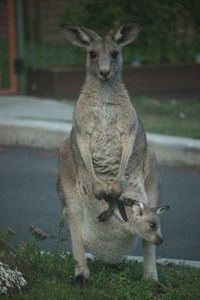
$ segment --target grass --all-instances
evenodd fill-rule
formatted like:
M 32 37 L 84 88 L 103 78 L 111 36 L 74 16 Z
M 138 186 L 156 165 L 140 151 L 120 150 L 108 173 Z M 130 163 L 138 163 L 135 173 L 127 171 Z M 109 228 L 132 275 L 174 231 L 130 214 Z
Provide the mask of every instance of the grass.
M 93 261 L 89 260 L 89 267 L 91 272 L 91 276 L 87 285 L 83 288 L 78 287 L 70 283 L 70 277 L 73 273 L 74 261 L 71 255 L 62 256 L 57 252 L 42 254 L 38 252 L 36 246 L 24 245 L 18 248 L 17 252 L 21 259 L 23 259 L 32 274 L 32 282 L 28 288 L 13 295 L 15 300 L 31 300 L 35 299 L 40 300 L 46 299 L 50 300 L 79 299 L 93 299 L 104 300 L 131 299 L 144 300 L 161 299 L 180 300 L 199 299 L 200 291 L 200 287 L 199 283 L 200 277 L 200 270 L 194 268 L 182 266 L 158 266 L 158 270 L 162 283 L 167 287 L 159 293 L 152 289 L 152 285 L 150 281 L 146 280 L 141 280 L 142 272 L 142 268 L 141 264 L 134 262 L 124 262 L 114 266 L 110 266 L 98 261 Z M 2 300 L 14 298 L 6 296 L 0 298 Z
M 140 96 L 135 96 L 137 97 L 133 97 L 133 103 L 144 125 L 146 131 L 162 134 L 177 136 L 181 136 L 191 138 L 200 139 L 200 123 L 199 119 L 200 113 L 200 98 L 192 98 L 170 99 L 164 99 L 148 98 Z
M 22 273 L 24 278 L 28 284 L 20 292 L 17 288 L 10 290 L 10 294 L 2 296 L 0 291 L 0 300 L 45 300 L 87 300 L 116 300 L 120 299 L 127 300 L 198 300 L 200 295 L 200 269 L 183 266 L 176 266 L 172 264 L 165 265 L 158 265 L 158 271 L 160 282 L 166 287 L 161 290 L 153 288 L 151 280 L 142 280 L 142 264 L 132 261 L 125 261 L 116 265 L 108 265 L 100 261 L 88 259 L 88 264 L 91 274 L 88 282 L 85 287 L 80 287 L 73 284 L 71 279 L 73 275 L 74 271 L 75 262 L 71 254 L 61 252 L 61 245 L 69 236 L 63 235 L 64 225 L 64 219 L 62 215 L 59 224 L 59 229 L 57 235 L 49 236 L 41 229 L 32 225 L 30 227 L 32 237 L 29 241 L 13 246 L 11 241 L 14 231 L 10 228 L 0 232 L 0 260 L 3 264 L 7 264 L 12 270 L 16 269 Z M 47 238 L 53 238 L 56 242 L 55 250 L 51 252 L 41 252 L 38 244 Z

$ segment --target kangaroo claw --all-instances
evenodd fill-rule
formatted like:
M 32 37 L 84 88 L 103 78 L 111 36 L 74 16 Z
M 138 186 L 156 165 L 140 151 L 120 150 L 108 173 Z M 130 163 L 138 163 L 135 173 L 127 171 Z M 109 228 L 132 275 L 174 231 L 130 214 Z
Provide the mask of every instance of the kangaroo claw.
M 87 278 L 85 277 L 83 273 L 81 273 L 75 276 L 73 276 L 69 279 L 71 279 L 71 284 L 81 286 L 79 287 L 83 287 L 85 286 L 87 282 Z
M 128 222 L 128 216 L 127 218 L 126 210 L 125 210 L 123 201 L 118 200 L 117 203 L 118 208 L 120 213 L 122 217 L 125 222 Z

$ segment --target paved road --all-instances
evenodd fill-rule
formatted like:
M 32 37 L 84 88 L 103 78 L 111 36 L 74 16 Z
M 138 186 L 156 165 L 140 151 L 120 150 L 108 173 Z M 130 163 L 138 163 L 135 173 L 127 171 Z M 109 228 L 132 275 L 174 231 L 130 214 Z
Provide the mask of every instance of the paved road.
M 40 226 L 49 233 L 58 232 L 58 226 L 61 206 L 58 200 L 55 188 L 54 179 L 57 163 L 57 153 L 43 150 L 27 148 L 8 148 L 0 147 L 0 229 L 10 226 L 16 231 L 15 241 L 27 240 L 30 236 L 29 228 L 29 224 Z M 170 205 L 172 209 L 162 216 L 162 229 L 165 241 L 162 245 L 158 247 L 157 256 L 163 257 L 183 259 L 200 260 L 200 220 L 199 216 L 200 208 L 200 173 L 187 169 L 164 166 L 160 166 L 162 186 L 162 202 Z M 51 249 L 56 246 L 54 240 L 46 240 L 40 247 L 47 249 Z M 142 255 L 140 243 L 132 254 L 135 255 Z M 64 248 L 70 251 L 70 238 Z

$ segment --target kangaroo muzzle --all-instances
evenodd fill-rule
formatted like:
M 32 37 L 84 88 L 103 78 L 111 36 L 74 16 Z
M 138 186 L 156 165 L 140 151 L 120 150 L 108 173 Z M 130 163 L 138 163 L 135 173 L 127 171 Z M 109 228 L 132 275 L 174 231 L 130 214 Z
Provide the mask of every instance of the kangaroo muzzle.
M 154 242 L 152 243 L 156 245 L 161 245 L 162 244 L 164 240 L 163 237 L 158 236 L 158 238 L 157 236 Z

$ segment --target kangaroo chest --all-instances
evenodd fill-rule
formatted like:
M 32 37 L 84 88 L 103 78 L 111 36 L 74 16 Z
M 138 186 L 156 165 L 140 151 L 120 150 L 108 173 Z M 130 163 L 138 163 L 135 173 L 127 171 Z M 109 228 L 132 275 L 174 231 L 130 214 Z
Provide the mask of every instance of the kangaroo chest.
M 94 125 L 93 130 L 91 136 L 91 141 L 90 146 L 93 165 L 96 174 L 103 177 L 110 178 L 115 177 L 118 172 L 121 158 L 122 148 L 121 135 L 120 128 L 120 124 L 122 116 L 119 105 L 111 103 L 103 103 L 95 109 L 94 114 Z

